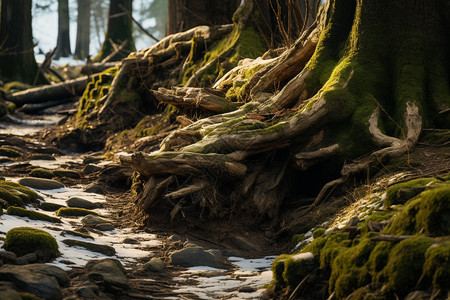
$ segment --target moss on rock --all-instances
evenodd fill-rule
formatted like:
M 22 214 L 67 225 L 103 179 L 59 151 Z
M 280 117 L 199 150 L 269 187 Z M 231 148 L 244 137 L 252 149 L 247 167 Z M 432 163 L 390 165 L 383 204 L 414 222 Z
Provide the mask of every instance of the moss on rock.
M 0 181 L 0 198 L 4 199 L 11 205 L 20 206 L 24 206 L 24 203 L 28 203 L 36 200 L 41 197 L 34 191 L 20 184 L 14 182 L 8 181 L 2 180 L 4 181 Z
M 59 255 L 58 246 L 55 238 L 48 233 L 42 230 L 29 227 L 19 227 L 11 229 L 7 232 L 5 241 L 3 246 L 6 250 L 14 252 L 18 257 L 29 253 L 36 252 L 39 258 L 44 261 L 48 261 L 58 256 Z
M 443 289 L 449 289 L 450 285 L 450 241 L 446 241 L 437 243 L 429 247 L 425 253 L 425 262 L 423 266 L 423 273 L 428 279 L 432 281 L 433 286 Z
M 10 148 L 6 146 L 1 146 L 0 149 L 0 156 L 13 157 L 20 157 L 22 154 L 18 151 L 14 149 Z
M 40 220 L 55 223 L 61 223 L 61 220 L 58 218 L 52 217 L 48 215 L 34 211 L 18 207 L 11 206 L 7 209 L 6 213 L 10 215 L 13 215 L 23 217 L 27 217 L 32 220 Z
M 47 179 L 51 179 L 56 176 L 55 175 L 51 170 L 49 170 L 42 168 L 37 168 L 30 171 L 29 176 L 34 177 Z
M 80 216 L 93 215 L 97 215 L 99 214 L 91 210 L 80 208 L 61 207 L 56 211 L 56 215 L 59 216 Z

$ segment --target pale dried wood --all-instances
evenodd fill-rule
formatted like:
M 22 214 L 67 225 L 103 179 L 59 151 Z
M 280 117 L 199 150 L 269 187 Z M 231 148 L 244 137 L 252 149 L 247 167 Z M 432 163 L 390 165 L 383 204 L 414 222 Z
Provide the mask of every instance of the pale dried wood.
M 209 183 L 205 181 L 200 181 L 190 186 L 182 188 L 176 191 L 169 193 L 164 196 L 164 198 L 175 199 L 181 198 L 190 194 L 200 191 L 205 188 L 209 185 Z
M 327 159 L 338 154 L 340 150 L 340 148 L 338 144 L 334 144 L 334 145 L 327 147 L 321 148 L 315 151 L 309 152 L 301 152 L 296 154 L 295 157 L 298 168 L 303 171 L 308 169 L 313 165 L 319 161 L 324 160 L 322 159 Z

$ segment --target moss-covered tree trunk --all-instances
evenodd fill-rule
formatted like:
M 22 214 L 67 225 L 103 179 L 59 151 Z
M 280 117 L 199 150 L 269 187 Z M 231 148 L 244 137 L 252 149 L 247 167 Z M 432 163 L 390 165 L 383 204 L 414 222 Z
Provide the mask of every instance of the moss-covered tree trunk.
M 38 83 L 42 83 L 46 81 L 38 72 L 38 67 L 35 60 L 33 49 L 32 31 L 31 22 L 31 0 L 1 0 L 1 7 L 0 34 L 0 75 L 4 81 L 21 81 L 30 84 L 34 83 L 36 76 L 38 76 Z
M 55 55 L 55 59 L 59 59 L 61 57 L 67 57 L 72 54 L 71 50 L 70 41 L 70 28 L 69 7 L 68 0 L 58 0 L 58 28 L 57 47 Z
M 168 0 L 168 11 L 167 28 L 166 33 L 167 35 L 187 30 L 200 25 L 208 25 L 206 26 L 228 24 L 232 23 L 232 18 L 233 14 L 241 2 L 237 0 L 216 1 L 200 0 Z
M 91 14 L 90 10 L 91 6 L 91 0 L 78 0 L 78 7 L 77 12 L 78 10 L 77 21 L 77 33 L 75 49 L 74 56 L 79 59 L 85 59 L 89 55 L 90 41 L 90 20 Z
M 132 0 L 111 0 L 109 8 L 109 16 L 107 30 L 105 35 L 105 39 L 99 52 L 94 60 L 97 61 L 101 61 L 109 56 L 109 61 L 117 61 L 126 57 L 130 52 L 135 51 L 134 41 L 132 35 L 132 20 L 131 16 L 132 10 Z

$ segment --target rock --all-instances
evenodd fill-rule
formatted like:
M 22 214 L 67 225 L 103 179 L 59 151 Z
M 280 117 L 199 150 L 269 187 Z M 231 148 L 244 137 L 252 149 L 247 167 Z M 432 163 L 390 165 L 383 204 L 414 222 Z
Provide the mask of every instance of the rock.
M 89 193 L 104 194 L 104 192 L 100 187 L 99 185 L 95 183 L 90 183 L 92 184 L 87 185 L 84 191 L 85 192 Z
M 68 239 L 62 240 L 62 242 L 69 246 L 77 246 L 82 247 L 88 250 L 93 252 L 97 252 L 108 256 L 112 256 L 115 255 L 115 250 L 113 247 L 106 245 L 98 244 L 87 242 L 76 240 Z
M 79 232 L 78 231 L 68 230 L 64 230 L 59 234 L 62 236 L 70 235 L 94 240 L 94 239 L 95 238 L 88 234 Z
M 94 226 L 95 229 L 102 231 L 110 231 L 114 230 L 114 226 L 110 223 L 106 223 L 104 224 L 99 224 Z
M 244 249 L 242 250 L 253 251 L 259 251 L 259 247 L 251 242 L 247 239 L 241 236 L 237 235 L 231 235 L 230 238 L 233 243 L 240 248 Z
M 83 170 L 84 173 L 86 174 L 90 174 L 101 171 L 103 169 L 100 167 L 92 164 L 88 164 L 88 166 L 87 164 Z
M 122 243 L 127 244 L 139 244 L 141 243 L 137 240 L 132 238 L 125 238 L 122 242 Z
M 98 215 L 97 213 L 91 210 L 86 209 L 82 208 L 64 207 L 63 207 L 57 210 L 55 215 L 60 216 L 81 216 L 94 215 Z
M 36 149 L 35 151 L 40 154 L 56 155 L 60 156 L 64 155 L 64 153 L 56 148 L 51 147 L 48 147 L 44 148 Z
M 128 281 L 125 270 L 121 263 L 116 259 L 103 259 L 101 260 L 91 260 L 86 264 L 86 268 L 88 272 L 88 276 L 90 280 L 105 286 L 106 290 L 112 292 L 129 289 Z
M 48 179 L 52 179 L 55 176 L 51 170 L 49 170 L 42 168 L 36 168 L 32 170 L 31 170 L 28 176 L 33 177 Z
M 0 289 L 0 299 L 15 300 L 21 300 L 23 299 L 19 293 L 10 287 L 5 286 L 1 286 Z
M 24 266 L 3 265 L 0 269 L 0 280 L 5 281 L 12 282 L 17 288 L 21 290 L 32 294 L 38 297 L 46 299 L 55 300 L 62 299 L 62 294 L 61 289 L 55 277 L 51 276 L 44 275 L 40 273 L 30 271 Z
M 2 146 L 1 148 L 0 146 L 0 156 L 13 157 L 20 157 L 22 153 L 16 150 L 11 147 Z
M 75 179 L 80 179 L 81 177 L 79 173 L 75 171 L 70 170 L 58 169 L 57 170 L 53 170 L 54 175 L 55 175 L 58 177 L 63 177 Z
M 182 241 L 182 238 L 178 235 L 172 235 L 168 237 L 168 240 L 171 241 L 175 242 L 178 241 Z
M 6 250 L 14 252 L 16 255 L 21 256 L 31 253 L 36 253 L 39 261 L 47 262 L 58 256 L 60 254 L 58 250 L 58 245 L 55 238 L 48 233 L 42 230 L 29 227 L 17 227 L 8 231 L 6 235 L 5 241 L 3 246 Z
M 177 265 L 188 267 L 201 266 L 208 266 L 216 268 L 221 268 L 224 266 L 222 262 L 213 255 L 205 250 L 201 247 L 189 247 L 184 249 L 173 252 L 170 256 L 170 260 L 172 264 Z
M 0 260 L 5 264 L 15 264 L 17 260 L 17 256 L 14 252 L 8 251 L 0 251 Z
M 40 220 L 55 223 L 61 223 L 61 219 L 53 217 L 39 212 L 26 209 L 18 207 L 11 206 L 7 208 L 6 214 L 18 216 L 22 217 L 26 217 L 32 220 Z
M 26 141 L 23 139 L 17 136 L 9 136 L 7 140 L 8 140 L 9 143 L 15 146 L 22 147 L 24 147 L 26 145 Z
M 29 253 L 19 257 L 16 262 L 17 265 L 25 265 L 29 264 L 34 263 L 38 260 L 37 254 L 33 252 L 34 253 Z
M 49 211 L 56 211 L 64 206 L 59 204 L 48 202 L 42 202 L 39 206 L 42 210 Z
M 33 188 L 43 190 L 50 190 L 55 189 L 64 188 L 63 184 L 57 181 L 49 179 L 37 178 L 30 177 L 26 177 L 19 180 L 19 184 Z
M 87 164 L 96 163 L 100 162 L 102 159 L 101 157 L 97 157 L 92 155 L 90 156 L 86 156 L 83 160 L 83 164 Z
M 53 161 L 57 159 L 51 155 L 47 154 L 35 154 L 30 157 L 30 160 L 44 160 Z
M 211 253 L 211 254 L 220 259 L 224 258 L 223 254 L 221 253 L 223 252 L 217 249 L 209 249 L 211 250 L 207 250 L 207 252 Z
M 243 293 L 252 293 L 256 291 L 257 290 L 253 287 L 249 286 L 243 286 L 239 288 L 238 291 L 238 292 Z
M 144 265 L 145 269 L 150 271 L 157 272 L 162 272 L 164 271 L 166 267 L 164 262 L 160 259 L 155 257 L 154 256 L 151 260 Z
M 85 285 L 87 286 L 83 286 L 77 289 L 76 288 L 76 293 L 79 297 L 86 298 L 96 298 L 99 294 L 99 287 L 96 285 Z
M 68 285 L 70 281 L 69 277 L 65 271 L 60 268 L 56 266 L 44 264 L 30 264 L 23 267 L 24 268 L 32 272 L 37 273 L 48 276 L 54 277 L 58 282 L 58 283 L 61 287 L 68 286 Z
M 188 241 L 182 246 L 185 248 L 190 248 L 192 247 L 196 248 L 201 247 L 193 242 Z
M 98 205 L 88 200 L 82 198 L 76 197 L 71 197 L 70 199 L 66 201 L 67 205 L 67 206 L 71 207 L 89 209 L 94 209 L 98 207 Z
M 86 226 L 94 226 L 100 224 L 110 224 L 110 222 L 98 216 L 92 215 L 88 215 L 81 219 L 81 223 Z
M 223 255 L 223 256 L 228 257 L 237 257 L 241 256 L 241 254 L 239 250 L 233 249 L 226 249 L 221 251 Z

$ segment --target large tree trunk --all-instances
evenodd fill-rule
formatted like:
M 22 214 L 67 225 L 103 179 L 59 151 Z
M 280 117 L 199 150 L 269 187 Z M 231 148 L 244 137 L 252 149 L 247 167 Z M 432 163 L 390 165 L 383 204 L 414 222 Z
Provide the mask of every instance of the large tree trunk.
M 1 0 L 1 7 L 0 34 L 0 75 L 4 81 L 21 81 L 32 85 L 37 77 L 37 83 L 42 83 L 46 82 L 45 78 L 38 72 L 38 67 L 36 63 L 33 51 L 33 46 L 31 20 L 31 1 L 27 0 Z
M 241 2 L 237 0 L 216 1 L 200 0 L 168 0 L 168 6 L 167 35 L 187 30 L 200 25 L 208 25 L 206 26 L 228 24 L 232 23 L 232 18 L 233 14 Z
M 71 55 L 70 36 L 70 26 L 69 9 L 68 0 L 58 0 L 58 28 L 57 47 L 55 55 L 55 59 L 59 59 L 61 57 L 67 57 Z
M 90 41 L 90 16 L 91 18 L 90 8 L 91 0 L 78 0 L 78 5 L 77 28 L 77 33 L 75 50 L 74 54 L 76 58 L 81 59 L 85 59 L 89 55 Z
M 127 56 L 130 52 L 135 51 L 135 47 L 132 35 L 132 20 L 131 16 L 132 10 L 132 0 L 111 0 L 110 3 L 108 24 L 104 42 L 98 54 L 94 60 L 99 62 L 108 57 L 108 61 L 117 61 Z

